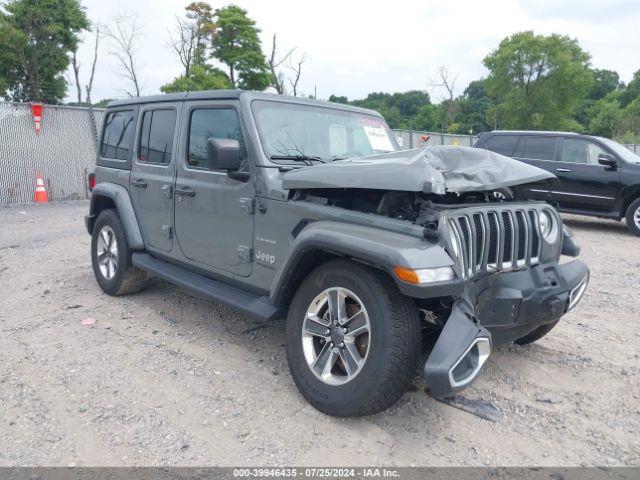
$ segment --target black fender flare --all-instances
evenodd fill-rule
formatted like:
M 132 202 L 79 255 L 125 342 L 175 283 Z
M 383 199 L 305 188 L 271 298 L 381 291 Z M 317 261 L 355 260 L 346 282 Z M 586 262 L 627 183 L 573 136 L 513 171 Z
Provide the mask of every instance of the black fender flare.
M 328 254 L 350 258 L 370 265 L 388 273 L 394 280 L 402 292 L 410 296 L 420 296 L 415 294 L 416 286 L 399 281 L 393 273 L 393 266 L 399 266 L 415 269 L 454 266 L 454 262 L 441 246 L 424 239 L 373 227 L 329 221 L 317 221 L 308 225 L 297 235 L 290 247 L 288 256 L 281 268 L 277 272 L 270 289 L 270 298 L 275 305 L 287 304 L 287 296 L 292 284 L 296 284 L 301 279 L 296 273 L 302 265 L 302 260 L 308 253 L 321 251 Z
M 107 183 L 99 183 L 92 191 L 89 215 L 85 219 L 88 232 L 92 235 L 94 220 L 101 211 L 97 206 L 99 198 L 107 198 L 113 201 L 117 212 L 125 231 L 125 235 L 128 245 L 131 250 L 144 250 L 144 241 L 127 189 L 120 185 Z

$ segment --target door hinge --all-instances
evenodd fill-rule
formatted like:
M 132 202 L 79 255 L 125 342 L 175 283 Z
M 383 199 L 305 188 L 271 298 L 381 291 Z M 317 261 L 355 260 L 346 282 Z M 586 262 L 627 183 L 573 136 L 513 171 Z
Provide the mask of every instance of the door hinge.
M 247 213 L 251 215 L 253 215 L 255 211 L 255 200 L 252 198 L 249 198 L 243 197 L 239 199 L 240 207 L 243 210 Z
M 248 246 L 244 245 L 238 245 L 237 250 L 239 259 L 244 263 L 248 263 L 251 261 L 252 255 L 252 248 Z
M 171 239 L 172 237 L 172 227 L 169 225 L 163 225 L 161 228 L 161 232 L 164 237 L 168 239 Z
M 172 186 L 173 185 L 167 184 L 161 186 L 161 192 L 164 197 L 168 199 L 171 199 L 172 197 Z

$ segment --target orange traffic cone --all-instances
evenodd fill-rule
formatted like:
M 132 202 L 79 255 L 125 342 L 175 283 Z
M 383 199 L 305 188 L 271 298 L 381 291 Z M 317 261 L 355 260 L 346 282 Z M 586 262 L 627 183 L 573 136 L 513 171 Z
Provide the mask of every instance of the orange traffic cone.
M 48 195 L 45 187 L 42 173 L 37 172 L 36 177 L 35 201 L 35 203 L 48 203 Z

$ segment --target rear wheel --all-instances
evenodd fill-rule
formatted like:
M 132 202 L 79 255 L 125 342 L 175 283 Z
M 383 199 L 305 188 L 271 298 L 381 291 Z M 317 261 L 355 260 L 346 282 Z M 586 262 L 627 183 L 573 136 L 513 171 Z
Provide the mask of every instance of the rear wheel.
M 349 261 L 338 260 L 329 262 L 319 267 L 306 278 L 297 291 L 290 308 L 286 326 L 287 354 L 290 371 L 298 388 L 309 403 L 322 412 L 338 416 L 359 416 L 377 413 L 393 405 L 407 389 L 415 374 L 421 346 L 421 334 L 418 312 L 412 300 L 402 295 L 390 279 L 380 272 Z
M 125 236 L 123 227 L 117 214 L 114 210 L 109 209 L 101 212 L 94 225 L 91 246 L 91 252 L 94 274 L 97 282 L 103 291 L 110 295 L 117 296 L 137 292 L 147 284 L 148 276 L 145 272 L 132 265 L 131 254 Z
M 630 204 L 627 210 L 626 215 L 626 223 L 629 230 L 636 236 L 640 236 L 640 197 Z

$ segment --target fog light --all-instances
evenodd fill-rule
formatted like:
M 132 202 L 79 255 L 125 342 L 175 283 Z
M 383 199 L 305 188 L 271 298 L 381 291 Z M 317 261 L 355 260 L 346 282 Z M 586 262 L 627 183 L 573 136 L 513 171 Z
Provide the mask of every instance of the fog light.
M 401 280 L 408 283 L 419 285 L 449 281 L 453 280 L 455 276 L 453 269 L 450 267 L 442 267 L 427 269 L 419 269 L 415 270 L 396 266 L 393 270 L 397 277 Z

